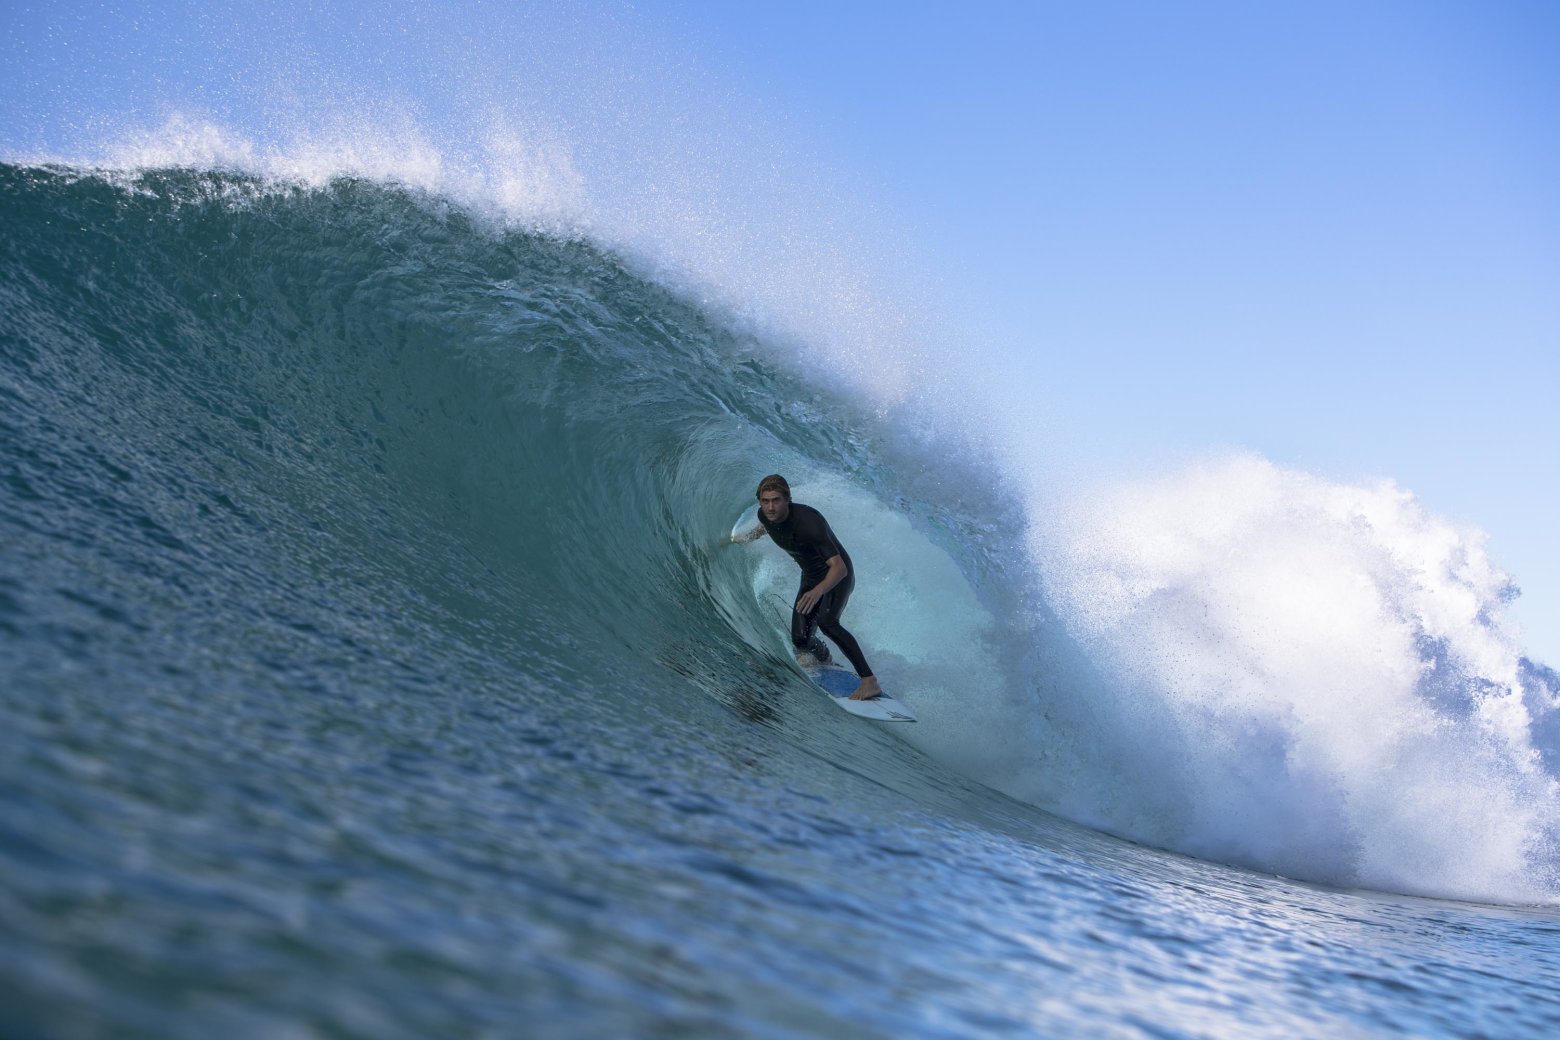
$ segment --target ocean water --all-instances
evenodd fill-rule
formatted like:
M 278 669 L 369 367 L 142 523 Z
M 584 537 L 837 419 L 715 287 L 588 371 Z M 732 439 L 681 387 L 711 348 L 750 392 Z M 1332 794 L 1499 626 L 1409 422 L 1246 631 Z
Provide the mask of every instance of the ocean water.
M 1017 473 L 980 467 L 824 379 L 807 360 L 587 234 L 497 221 L 448 195 L 376 178 L 299 181 L 187 166 L 113 171 L 5 164 L 0 177 L 0 1029 L 4 1037 L 1010 1036 L 1550 1036 L 1560 1029 L 1559 722 L 1555 673 L 1523 657 L 1498 619 L 1510 586 L 1476 541 L 1389 485 L 1345 488 L 1242 456 L 1087 497 L 1049 503 Z M 780 609 L 795 571 L 772 547 L 726 541 L 759 476 L 778 469 L 833 521 L 861 570 L 849 617 L 888 687 L 921 715 L 916 726 L 879 727 L 836 711 L 789 661 Z

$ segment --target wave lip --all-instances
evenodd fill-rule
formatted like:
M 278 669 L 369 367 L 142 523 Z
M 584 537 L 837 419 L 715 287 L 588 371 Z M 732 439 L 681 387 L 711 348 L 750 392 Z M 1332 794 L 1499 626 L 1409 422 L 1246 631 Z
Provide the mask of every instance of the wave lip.
M 331 132 L 315 132 L 283 144 L 237 133 L 219 124 L 175 111 L 156 129 L 133 132 L 107 146 L 102 157 L 84 165 L 110 174 L 179 169 L 240 174 L 290 186 L 322 188 L 339 179 L 359 179 L 410 188 L 456 201 L 467 209 L 519 227 L 528 227 L 568 236 L 589 230 L 589 200 L 585 180 L 566 145 L 544 134 L 495 125 L 473 146 L 452 151 L 406 120 L 382 126 L 343 125 Z
M 331 115 L 294 119 L 292 123 L 249 130 L 184 110 L 173 110 L 156 126 L 132 125 L 82 155 L 25 157 L 24 163 L 88 170 L 130 185 L 143 173 L 178 169 L 250 176 L 280 188 L 323 188 L 335 181 L 357 179 L 412 189 L 504 227 L 590 241 L 624 261 L 634 273 L 672 289 L 749 336 L 779 344 L 883 407 L 929 397 L 934 381 L 925 379 L 951 330 L 938 330 L 924 303 L 928 289 L 897 253 L 883 251 L 846 232 L 840 186 L 801 183 L 804 174 L 773 138 L 748 141 L 746 148 L 729 152 L 732 139 L 753 135 L 744 117 L 740 133 L 712 115 L 682 116 L 691 140 L 707 135 L 722 143 L 718 157 L 707 147 L 681 147 L 646 130 L 623 143 L 622 113 L 611 114 L 613 134 L 589 135 L 601 112 L 566 132 L 557 121 L 513 115 L 477 117 L 467 110 L 433 122 L 393 108 L 344 110 L 328 104 Z M 872 210 L 859 204 L 850 210 L 858 222 Z M 892 236 L 888 228 L 877 228 L 876 241 Z

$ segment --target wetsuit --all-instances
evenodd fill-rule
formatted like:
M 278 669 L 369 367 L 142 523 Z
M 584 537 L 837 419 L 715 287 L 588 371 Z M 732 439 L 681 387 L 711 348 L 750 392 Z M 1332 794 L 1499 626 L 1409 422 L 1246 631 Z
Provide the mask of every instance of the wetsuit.
M 829 651 L 813 631 L 815 627 L 844 653 L 862 679 L 873 674 L 856 640 L 839 622 L 854 586 L 854 569 L 849 556 L 839 543 L 822 514 L 809 506 L 791 503 L 787 519 L 773 524 L 759 512 L 759 521 L 773 541 L 790 555 L 802 569 L 802 575 L 797 597 L 823 580 L 828 572 L 828 560 L 837 555 L 841 557 L 846 569 L 846 577 L 820 598 L 809 615 L 792 608 L 792 641 L 797 650 L 810 652 L 820 661 L 829 661 Z

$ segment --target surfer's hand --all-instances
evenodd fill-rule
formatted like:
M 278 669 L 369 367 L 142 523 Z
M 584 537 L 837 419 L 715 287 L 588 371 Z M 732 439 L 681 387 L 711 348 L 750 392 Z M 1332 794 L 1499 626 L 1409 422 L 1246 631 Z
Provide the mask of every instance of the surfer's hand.
M 814 586 L 803 593 L 798 599 L 795 606 L 796 611 L 804 615 L 809 614 L 813 611 L 823 594 L 818 587 Z
M 761 524 L 754 524 L 752 528 L 742 531 L 734 531 L 730 536 L 730 541 L 735 544 L 747 544 L 755 541 L 766 533 Z

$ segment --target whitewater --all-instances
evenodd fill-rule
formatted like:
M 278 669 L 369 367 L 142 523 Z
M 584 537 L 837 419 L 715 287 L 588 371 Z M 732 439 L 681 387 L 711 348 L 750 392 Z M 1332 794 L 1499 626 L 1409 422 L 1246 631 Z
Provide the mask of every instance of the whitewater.
M 515 116 L 470 135 L 357 114 L 326 132 L 264 135 L 178 112 L 90 153 L 11 155 L 0 169 L 0 1032 L 7 1036 L 1039 1036 L 1553 1035 L 1560 1013 L 1560 676 L 1527 656 L 1503 609 L 1517 593 L 1474 529 L 1436 516 L 1394 482 L 1342 483 L 1238 452 L 1081 483 L 1044 460 L 1045 424 L 986 362 L 977 330 L 948 328 L 917 275 L 832 225 L 844 189 L 730 136 L 692 162 L 650 124 L 614 140 Z M 860 571 L 847 618 L 886 684 L 922 721 L 891 729 L 845 717 L 817 694 L 787 653 L 784 610 L 796 569 L 773 545 L 732 546 L 726 535 L 766 472 L 826 513 Z

